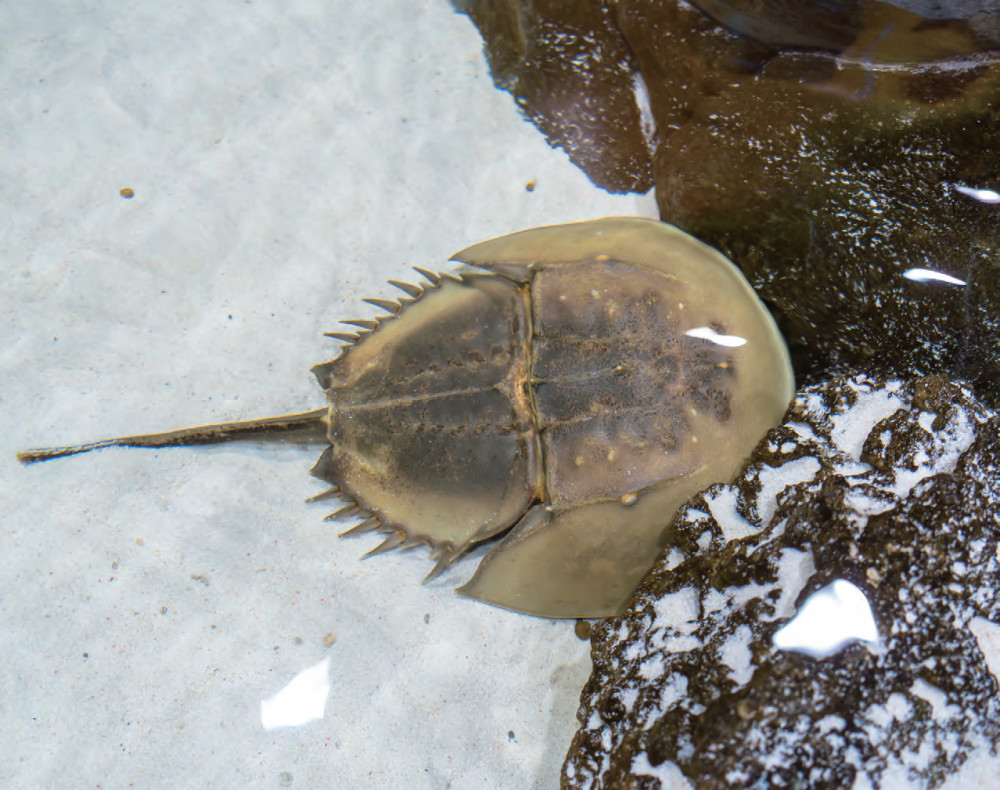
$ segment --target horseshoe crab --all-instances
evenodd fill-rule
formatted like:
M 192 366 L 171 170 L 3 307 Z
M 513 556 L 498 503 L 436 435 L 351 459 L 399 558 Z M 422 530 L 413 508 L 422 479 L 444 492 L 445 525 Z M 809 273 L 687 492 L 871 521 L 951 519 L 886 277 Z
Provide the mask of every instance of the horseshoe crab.
M 345 321 L 360 330 L 355 334 L 330 333 L 347 344 L 337 358 L 312 368 L 329 400 L 326 407 L 305 413 L 106 440 L 78 446 L 25 451 L 18 458 L 27 463 L 113 446 L 160 447 L 253 438 L 305 438 L 328 444 L 311 472 L 334 487 L 312 499 L 339 497 L 348 502 L 330 518 L 356 515 L 364 519 L 344 535 L 377 530 L 388 537 L 368 554 L 426 544 L 437 561 L 429 579 L 477 544 L 506 533 L 458 593 L 512 610 L 549 617 L 597 617 L 618 613 L 669 539 L 668 525 L 680 503 L 712 483 L 732 478 L 763 434 L 780 420 L 794 389 L 788 353 L 771 317 L 737 269 L 719 253 L 672 226 L 637 217 L 607 219 L 527 230 L 474 245 L 452 256 L 471 268 L 452 275 L 419 269 L 427 284 L 394 283 L 407 294 L 401 301 L 367 300 L 389 314 L 378 319 Z

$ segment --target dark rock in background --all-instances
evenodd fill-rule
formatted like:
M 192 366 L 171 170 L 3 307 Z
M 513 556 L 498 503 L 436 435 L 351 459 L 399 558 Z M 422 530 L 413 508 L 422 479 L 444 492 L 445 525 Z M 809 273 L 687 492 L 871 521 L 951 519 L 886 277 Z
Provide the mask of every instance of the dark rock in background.
M 781 19 L 787 29 L 815 37 L 797 49 L 778 49 L 788 34 L 770 36 L 771 43 L 737 35 L 682 0 L 469 0 L 461 4 L 482 31 L 496 82 L 513 93 L 526 114 L 598 184 L 610 189 L 644 189 L 651 164 L 660 215 L 731 256 L 773 310 L 789 342 L 800 383 L 814 383 L 833 373 L 858 370 L 907 376 L 941 373 L 970 380 L 988 403 L 1000 404 L 1000 206 L 979 189 L 1000 192 L 1000 56 L 994 48 L 1000 28 L 995 5 L 979 4 L 984 13 L 956 20 L 939 17 L 953 3 L 907 3 L 932 15 L 924 20 L 894 6 L 870 1 L 821 6 L 838 10 L 820 20 L 798 16 L 815 4 L 786 0 L 751 4 L 772 14 L 743 29 L 767 38 Z M 741 0 L 702 0 L 720 18 L 740 22 Z M 941 272 L 963 283 L 913 280 L 903 276 L 916 268 Z
M 923 55 L 964 54 L 997 48 L 1000 43 L 1000 25 L 996 22 L 1000 4 L 997 0 L 844 0 L 833 2 L 811 0 L 690 0 L 692 4 L 735 32 L 778 47 L 816 48 L 840 52 L 862 37 L 866 30 L 876 29 L 880 46 L 876 53 L 883 56 L 892 48 L 910 58 L 917 52 Z
M 905 383 L 854 377 L 803 390 L 786 416 L 757 449 L 740 481 L 713 487 L 691 500 L 675 520 L 677 544 L 644 582 L 625 615 L 596 623 L 593 636 L 594 671 L 581 696 L 580 725 L 563 769 L 563 788 L 652 788 L 693 785 L 699 788 L 764 787 L 936 787 L 961 769 L 979 769 L 988 785 L 1000 769 L 1000 700 L 995 672 L 1000 672 L 1000 471 L 1000 419 L 963 387 L 935 377 Z M 776 648 L 772 638 L 811 594 L 840 578 L 863 591 L 880 632 L 877 646 L 855 642 L 822 659 Z
M 573 162 L 587 174 L 595 184 L 611 192 L 647 191 L 652 187 L 651 156 L 633 86 L 637 65 L 629 48 L 609 17 L 610 11 L 601 3 L 572 0 L 451 0 L 457 8 L 470 16 L 483 36 L 486 54 L 495 83 L 511 93 L 524 115 L 536 125 L 551 145 L 563 148 Z

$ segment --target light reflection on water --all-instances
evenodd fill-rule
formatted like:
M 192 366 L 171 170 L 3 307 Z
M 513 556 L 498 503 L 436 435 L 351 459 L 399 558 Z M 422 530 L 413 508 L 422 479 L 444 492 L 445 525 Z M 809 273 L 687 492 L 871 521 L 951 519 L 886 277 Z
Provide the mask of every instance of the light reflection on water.
M 685 331 L 685 335 L 690 337 L 707 340 L 721 346 L 728 347 L 739 347 L 746 344 L 747 340 L 741 336 L 720 334 L 710 327 L 704 326 Z
M 958 192 L 981 202 L 989 204 L 996 204 L 1000 203 L 1000 193 L 990 189 L 982 189 L 970 187 L 964 185 L 956 184 L 954 188 Z
M 870 605 L 860 589 L 846 580 L 838 579 L 808 597 L 791 620 L 774 634 L 773 641 L 778 649 L 800 652 L 815 658 L 829 657 L 850 644 L 859 641 L 871 647 L 877 645 L 879 636 Z
M 261 701 L 261 723 L 266 731 L 280 727 L 290 727 L 299 726 L 323 718 L 327 699 L 331 688 L 329 677 L 330 658 L 326 659 L 300 672 L 286 685 L 272 696 Z
M 960 286 L 967 285 L 966 281 L 954 277 L 945 273 L 923 268 L 915 268 L 907 270 L 903 273 L 903 277 L 916 282 L 930 282 L 935 281 Z

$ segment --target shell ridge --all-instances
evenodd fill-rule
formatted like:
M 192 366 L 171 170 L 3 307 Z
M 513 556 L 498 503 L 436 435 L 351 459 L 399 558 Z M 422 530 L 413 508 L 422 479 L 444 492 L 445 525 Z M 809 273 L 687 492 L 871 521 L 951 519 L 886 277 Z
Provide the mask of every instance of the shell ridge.
M 381 523 L 377 516 L 371 516 L 345 531 L 338 536 L 342 538 L 360 535 L 377 530 L 380 527 Z
M 332 445 L 325 449 L 311 471 L 313 475 L 331 484 L 333 488 L 319 496 L 323 499 L 339 497 L 346 501 L 345 506 L 325 517 L 323 521 L 332 521 L 352 515 L 363 517 L 362 521 L 340 534 L 341 538 L 353 537 L 372 532 L 389 533 L 389 538 L 362 556 L 373 556 L 398 548 L 410 549 L 425 543 L 431 548 L 432 557 L 454 557 L 454 550 L 450 543 L 435 540 L 429 536 L 416 534 L 405 526 L 390 522 L 374 507 L 367 504 L 363 498 L 348 489 L 338 475 L 334 460 L 334 450 Z M 450 563 L 450 559 L 438 570 L 439 574 Z M 398 535 L 402 536 L 398 540 L 392 536 Z
M 313 496 L 309 497 L 304 501 L 308 503 L 317 502 L 339 497 L 341 494 L 339 487 L 335 486 L 333 487 Z
M 324 336 L 342 341 L 349 344 L 355 344 L 360 338 L 361 334 L 333 332 L 323 332 Z
M 397 548 L 405 542 L 406 536 L 402 530 L 393 530 L 384 541 L 363 555 L 362 559 L 370 558 Z
M 535 336 L 540 323 L 537 311 L 538 300 L 535 293 L 534 272 L 531 272 L 531 279 L 528 283 L 524 314 L 527 322 L 526 333 L 525 352 L 527 360 L 527 367 L 525 385 L 525 396 L 527 400 L 537 468 L 532 476 L 537 480 L 536 496 L 539 503 L 550 503 L 552 498 L 549 493 L 546 472 L 548 468 L 545 445 L 542 439 L 542 431 L 539 425 L 539 415 L 535 397 L 536 369 Z
M 398 316 L 405 308 L 414 303 L 438 286 L 442 278 L 431 279 L 429 288 L 396 280 L 387 281 L 405 292 L 410 296 L 395 301 L 373 297 L 360 300 L 385 311 L 389 314 L 367 319 L 343 319 L 339 323 L 359 327 L 362 331 L 354 333 L 324 332 L 324 336 L 344 342 L 345 346 L 341 350 L 341 355 L 365 337 L 375 331 L 387 321 Z M 331 363 L 321 363 L 311 369 L 319 377 L 325 375 L 325 368 Z M 320 378 L 321 386 L 326 387 L 326 382 Z M 422 273 L 427 271 L 413 267 Z
M 341 538 L 355 537 L 372 532 L 388 533 L 388 537 L 375 547 L 361 556 L 366 558 L 387 552 L 394 549 L 409 550 L 421 545 L 427 545 L 431 551 L 431 559 L 438 561 L 431 573 L 438 575 L 459 556 L 450 542 L 434 540 L 431 536 L 415 533 L 404 525 L 399 525 L 388 521 L 374 508 L 367 505 L 361 497 L 337 486 L 328 492 L 323 492 L 331 497 L 338 495 L 347 500 L 347 505 L 325 517 L 323 521 L 332 521 L 352 516 L 363 518 L 361 522 L 339 534 Z M 322 472 L 332 474 L 325 466 Z M 326 479 L 321 473 L 316 476 Z M 328 449 L 332 457 L 332 447 Z
M 537 497 L 532 497 L 510 522 L 498 528 L 496 522 L 501 513 L 499 506 L 494 512 L 493 518 L 485 522 L 468 541 L 466 545 L 455 550 L 451 563 L 458 559 L 480 543 L 504 534 L 516 525 L 530 509 L 541 502 Z M 516 463 L 509 472 L 507 478 L 507 484 L 504 489 L 504 495 L 500 502 L 507 501 L 507 496 L 515 484 L 518 476 Z
M 441 277 L 440 275 L 429 270 L 418 266 L 413 266 L 412 268 L 428 280 L 432 286 L 437 286 L 441 281 Z
M 369 304 L 386 311 L 394 315 L 398 314 L 401 310 L 403 306 L 400 301 L 396 301 L 370 297 L 368 298 L 363 298 L 362 301 Z
M 403 291 L 410 297 L 416 299 L 423 295 L 424 290 L 421 286 L 398 280 L 391 279 L 388 280 L 389 284 Z
M 357 515 L 362 509 L 360 504 L 356 501 L 352 501 L 345 505 L 338 510 L 330 514 L 323 519 L 326 521 L 337 520 L 351 516 Z
M 460 258 L 453 257 L 452 259 L 468 266 L 483 270 L 491 275 L 505 279 L 518 284 L 530 283 L 534 276 L 534 268 L 532 264 L 519 264 L 499 262 L 485 262 L 465 261 Z
M 368 319 L 346 319 L 340 321 L 340 323 L 358 327 L 364 330 L 362 334 L 373 331 L 379 327 L 379 321 Z
M 437 552 L 436 558 L 436 563 L 424 578 L 423 583 L 425 584 L 433 580 L 442 574 L 457 558 L 450 546 L 442 546 L 441 550 Z M 433 553 L 431 559 L 435 559 Z

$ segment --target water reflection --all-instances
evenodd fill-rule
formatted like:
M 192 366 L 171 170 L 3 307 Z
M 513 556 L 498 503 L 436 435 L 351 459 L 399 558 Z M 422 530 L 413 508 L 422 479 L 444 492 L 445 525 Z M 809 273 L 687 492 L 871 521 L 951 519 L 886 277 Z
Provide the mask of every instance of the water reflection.
M 739 347 L 746 344 L 747 340 L 741 336 L 720 334 L 710 327 L 704 326 L 685 331 L 686 336 L 707 340 L 721 346 L 730 347 Z
M 854 642 L 859 641 L 873 645 L 878 642 L 879 636 L 870 605 L 860 589 L 848 581 L 838 579 L 807 598 L 795 616 L 773 635 L 773 644 L 780 649 L 801 652 L 816 658 L 826 658 Z
M 970 187 L 956 184 L 954 188 L 958 192 L 981 202 L 989 204 L 995 204 L 1000 203 L 1000 193 L 990 189 L 983 189 Z
M 324 715 L 326 702 L 330 692 L 329 669 L 330 660 L 327 658 L 317 664 L 300 672 L 283 688 L 272 696 L 261 701 L 261 721 L 265 731 L 280 727 L 300 726 L 311 721 L 322 719 Z
M 922 268 L 914 268 L 908 270 L 903 273 L 904 277 L 916 282 L 925 282 L 936 281 L 961 286 L 967 285 L 965 281 L 944 273 Z

